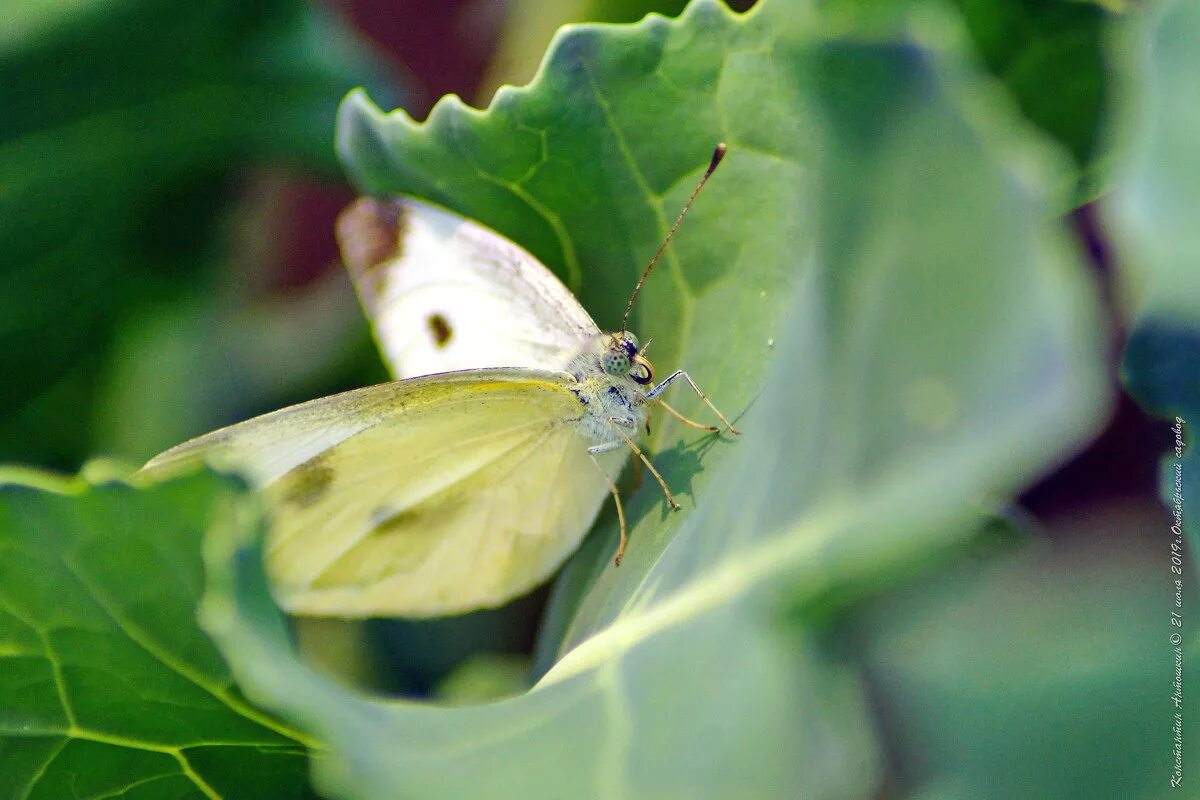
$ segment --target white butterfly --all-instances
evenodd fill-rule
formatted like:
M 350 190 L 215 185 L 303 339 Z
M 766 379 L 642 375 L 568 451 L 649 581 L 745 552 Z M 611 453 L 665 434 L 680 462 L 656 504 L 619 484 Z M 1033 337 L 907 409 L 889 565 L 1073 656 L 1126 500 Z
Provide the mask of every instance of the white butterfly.
M 659 398 L 676 380 L 686 380 L 732 432 L 737 433 L 682 369 L 655 386 L 645 349 L 627 329 L 604 335 L 567 289 L 529 253 L 483 226 L 411 198 L 362 199 L 344 211 L 337 225 L 343 255 L 396 381 L 310 401 L 207 434 L 158 455 L 144 469 L 158 472 L 200 459 L 239 468 L 261 486 L 274 511 L 265 556 L 278 601 L 294 613 L 346 616 L 435 616 L 500 605 L 545 581 L 574 549 L 591 526 L 607 493 L 615 499 L 622 533 L 615 561 L 619 564 L 627 541 L 624 514 L 614 479 L 631 452 L 641 457 L 674 508 L 678 507 L 665 482 L 636 444 L 654 402 L 692 426 L 717 431 L 685 419 Z M 626 320 L 639 289 L 724 152 L 723 144 L 639 282 L 626 310 Z

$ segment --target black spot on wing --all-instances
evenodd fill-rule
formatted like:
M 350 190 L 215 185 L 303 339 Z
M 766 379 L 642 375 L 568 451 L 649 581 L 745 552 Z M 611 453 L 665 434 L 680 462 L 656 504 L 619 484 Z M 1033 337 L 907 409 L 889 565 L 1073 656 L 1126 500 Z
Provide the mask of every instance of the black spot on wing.
M 324 463 L 324 454 L 320 454 L 294 468 L 280 479 L 282 503 L 303 509 L 310 506 L 319 500 L 329 491 L 335 476 L 334 470 Z
M 437 348 L 445 348 L 453 336 L 453 331 L 445 317 L 440 313 L 435 312 L 427 318 L 427 325 L 434 343 Z

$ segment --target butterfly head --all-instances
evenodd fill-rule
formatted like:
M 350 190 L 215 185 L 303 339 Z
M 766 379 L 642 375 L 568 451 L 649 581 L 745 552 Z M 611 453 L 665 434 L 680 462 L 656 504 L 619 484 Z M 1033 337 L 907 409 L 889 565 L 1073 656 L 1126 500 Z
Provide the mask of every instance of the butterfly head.
M 653 369 L 651 363 L 642 355 L 649 345 L 641 346 L 636 336 L 628 331 L 621 331 L 611 336 L 599 360 L 606 374 L 617 376 L 625 376 L 642 385 L 649 384 L 653 378 Z

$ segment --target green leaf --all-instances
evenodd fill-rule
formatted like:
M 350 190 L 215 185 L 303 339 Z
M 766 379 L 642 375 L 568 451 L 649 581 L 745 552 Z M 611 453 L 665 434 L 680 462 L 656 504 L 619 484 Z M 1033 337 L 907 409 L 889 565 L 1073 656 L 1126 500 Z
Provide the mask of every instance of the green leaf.
M 1200 113 L 1193 99 L 1200 90 L 1200 53 L 1194 45 L 1200 35 L 1200 7 L 1186 2 L 1163 2 L 1131 21 L 1113 51 L 1128 74 L 1117 115 L 1115 138 L 1122 144 L 1124 156 L 1108 215 L 1119 240 L 1135 319 L 1123 356 L 1122 376 L 1130 393 L 1150 411 L 1180 426 L 1185 445 L 1180 455 L 1168 454 L 1168 472 L 1178 460 L 1182 470 L 1185 520 L 1194 555 L 1200 545 L 1200 458 L 1195 451 L 1196 436 L 1191 426 L 1200 423 L 1200 272 L 1196 267 L 1200 260 L 1200 158 L 1195 145 L 1200 139 Z M 1171 490 L 1164 494 L 1171 506 Z
M 0 730 L 0 796 L 29 798 L 98 797 L 297 797 L 306 793 L 306 738 L 250 705 L 236 690 L 221 656 L 196 624 L 195 613 L 204 579 L 199 540 L 217 506 L 230 502 L 242 491 L 230 481 L 207 473 L 142 490 L 120 484 L 98 486 L 40 478 L 41 489 L 15 483 L 13 474 L 0 478 Z
M 102 3 L 76 2 L 51 18 L 40 1 L 19 0 L 2 4 L 0 16 L 0 222 L 0 372 L 22 378 L 0 386 L 0 460 L 32 460 L 75 468 L 90 452 L 90 408 L 107 344 L 123 317 L 141 303 L 196 291 L 197 274 L 214 265 L 214 225 L 233 168 L 266 161 L 285 162 L 332 174 L 337 167 L 330 146 L 337 103 L 347 90 L 366 81 L 378 85 L 376 67 L 333 16 L 298 0 L 275 0 L 251 5 L 230 1 L 180 4 L 161 0 L 114 0 Z
M 950 21 L 924 12 L 901 16 L 899 30 L 822 29 L 820 18 L 765 0 L 745 17 L 699 1 L 677 23 L 654 17 L 634 26 L 580 26 L 561 31 L 533 85 L 502 91 L 485 113 L 445 99 L 424 124 L 380 112 L 355 93 L 343 108 L 338 146 L 363 191 L 416 193 L 480 220 L 529 248 L 562 276 L 603 326 L 616 324 L 630 287 L 719 140 L 729 143 L 729 155 L 640 302 L 637 331 L 654 338 L 659 366 L 687 366 L 716 403 L 742 418 L 743 439 L 708 438 L 664 419 L 651 442 L 656 465 L 687 502 L 682 513 L 669 513 L 651 480 L 630 497 L 631 546 L 620 569 L 611 565 L 616 525 L 607 518 L 572 561 L 557 590 L 541 651 L 549 669 L 527 694 L 487 705 L 453 708 L 365 697 L 321 677 L 297 659 L 261 571 L 261 534 L 214 547 L 204 619 L 249 695 L 320 735 L 330 752 L 313 767 L 319 789 L 335 797 L 460 797 L 486 786 L 491 797 L 866 797 L 878 791 L 882 766 L 859 675 L 813 630 L 796 626 L 785 611 L 866 575 L 907 574 L 976 530 L 984 505 L 1015 490 L 1079 443 L 1095 426 L 1105 407 L 1094 293 L 1047 208 L 1048 189 L 1064 172 L 1006 117 L 952 46 Z M 697 400 L 679 395 L 685 413 L 704 416 Z
M 856 43 L 849 37 L 831 39 L 799 63 L 816 113 L 826 120 L 823 180 L 815 186 L 819 249 L 815 264 L 794 261 L 799 244 L 778 251 L 776 264 L 814 270 L 800 290 L 800 311 L 810 326 L 785 338 L 806 342 L 791 360 L 807 365 L 808 348 L 816 348 L 809 373 L 795 377 L 807 387 L 769 423 L 774 430 L 797 424 L 816 427 L 774 457 L 795 470 L 777 499 L 756 489 L 742 499 L 729 498 L 730 509 L 768 509 L 760 528 L 859 493 L 872 476 L 920 468 L 933 441 L 964 463 L 937 465 L 982 486 L 1010 485 L 1035 471 L 1039 450 L 1024 456 L 1004 443 L 1035 427 L 1056 440 L 1058 453 L 1087 433 L 1104 404 L 1106 391 L 1097 375 L 1096 320 L 1090 311 L 1093 296 L 1054 225 L 1046 222 L 1045 188 L 1061 173 L 1033 141 L 1011 134 L 1011 123 L 985 101 L 986 92 L 955 58 L 924 53 L 902 38 Z M 569 618 L 561 643 L 552 630 L 543 634 L 543 665 L 552 642 L 559 655 L 623 615 L 628 599 L 648 583 L 638 573 L 607 570 L 594 536 L 555 590 L 565 609 L 550 608 L 551 627 Z M 828 553 L 846 581 L 864 565 Z M 944 30 L 932 23 L 923 43 L 945 51 Z M 1075 404 L 1081 417 L 1051 422 L 1055 414 Z M 758 484 L 774 462 L 759 455 Z M 726 330 L 740 331 L 743 321 L 724 315 Z M 1063 298 L 1077 298 L 1078 312 L 1063 311 Z M 965 504 L 980 493 L 976 488 L 958 499 Z M 665 533 L 655 530 L 647 535 L 664 544 Z M 939 500 L 923 511 L 936 517 Z M 919 508 L 915 493 L 906 507 Z M 923 93 L 942 93 L 934 103 Z M 1043 351 L 1042 340 L 1059 344 Z

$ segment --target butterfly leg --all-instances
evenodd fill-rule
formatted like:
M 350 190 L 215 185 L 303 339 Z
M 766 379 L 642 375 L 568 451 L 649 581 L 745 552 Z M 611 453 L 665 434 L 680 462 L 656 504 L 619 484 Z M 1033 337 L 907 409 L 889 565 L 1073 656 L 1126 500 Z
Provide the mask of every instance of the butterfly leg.
M 680 506 L 671 493 L 664 479 L 645 454 L 632 439 L 620 429 L 618 418 L 609 420 L 615 423 L 613 428 L 625 443 L 638 457 L 645 465 L 658 482 L 663 491 L 670 506 L 673 510 L 678 510 Z
M 622 504 L 617 486 L 600 464 L 589 448 L 589 454 L 597 468 L 608 482 L 610 491 L 615 503 L 618 517 L 620 537 L 618 549 L 614 561 L 614 566 L 619 566 L 625 552 L 627 541 L 627 526 Z
M 662 400 L 660 398 L 657 403 L 672 415 L 683 423 L 693 428 L 711 432 L 715 432 L 721 429 L 717 426 L 705 425 L 694 421 L 686 417 Z
M 702 400 L 718 417 L 733 434 L 740 435 L 740 433 L 720 411 L 712 403 L 705 394 L 684 370 L 678 370 L 666 378 L 658 385 L 645 394 L 648 400 L 656 400 L 676 379 L 683 378 L 689 384 Z

